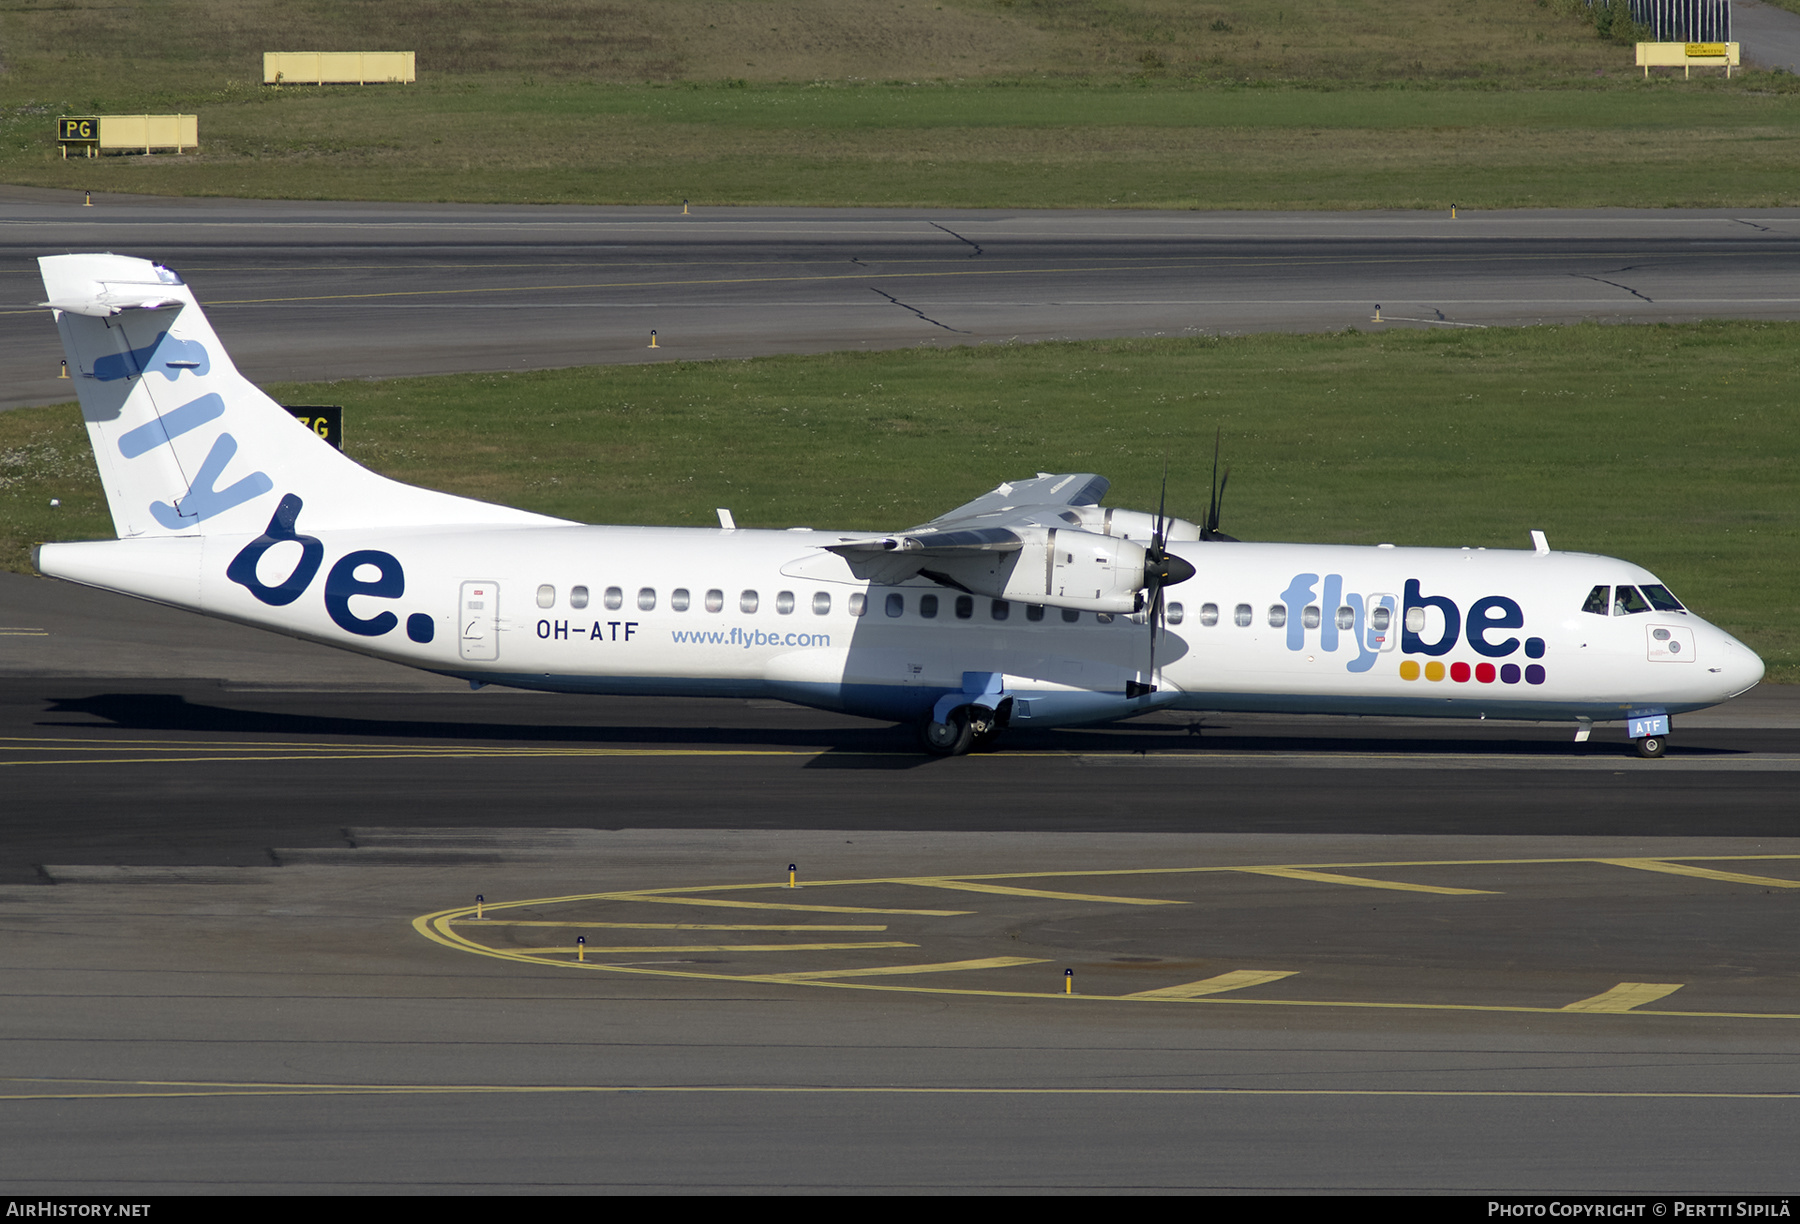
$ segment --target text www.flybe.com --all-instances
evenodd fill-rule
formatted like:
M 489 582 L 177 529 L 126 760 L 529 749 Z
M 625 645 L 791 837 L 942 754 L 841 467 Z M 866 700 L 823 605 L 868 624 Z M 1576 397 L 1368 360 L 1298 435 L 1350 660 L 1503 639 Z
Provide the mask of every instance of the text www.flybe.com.
M 821 633 L 774 633 L 735 627 L 728 631 L 671 631 L 674 643 L 719 646 L 738 646 L 746 649 L 761 647 L 830 646 L 830 635 Z

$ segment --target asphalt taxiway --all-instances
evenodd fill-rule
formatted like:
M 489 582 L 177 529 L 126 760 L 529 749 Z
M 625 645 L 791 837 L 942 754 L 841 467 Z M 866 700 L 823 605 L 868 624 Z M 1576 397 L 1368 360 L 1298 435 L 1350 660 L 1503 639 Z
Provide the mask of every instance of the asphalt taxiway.
M 901 729 L 761 702 L 582 699 L 485 690 L 47 580 L 0 575 L 0 847 L 0 1147 L 7 1192 L 1223 1190 L 1628 1193 L 1784 1193 L 1800 1106 L 1800 838 L 1792 836 L 1800 699 L 1776 687 L 1677 723 L 1668 757 L 1640 762 L 1617 735 L 1577 747 L 1563 728 L 1386 721 L 1167 717 L 1010 739 L 993 755 L 928 759 Z
M 1384 328 L 1457 328 L 1538 323 L 1800 318 L 1800 210 L 1628 210 L 1471 213 L 1196 213 L 993 210 L 668 209 L 206 201 L 101 196 L 84 208 L 79 194 L 0 187 L 0 409 L 71 399 L 34 259 L 47 253 L 110 250 L 158 259 L 186 275 L 239 367 L 254 380 L 315 380 L 1071 338 Z

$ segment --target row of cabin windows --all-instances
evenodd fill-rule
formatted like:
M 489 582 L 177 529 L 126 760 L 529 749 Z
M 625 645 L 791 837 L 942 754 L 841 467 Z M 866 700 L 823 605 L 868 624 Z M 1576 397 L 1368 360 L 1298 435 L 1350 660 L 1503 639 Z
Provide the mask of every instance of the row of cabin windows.
M 692 594 L 687 588 L 676 588 L 669 593 L 668 607 L 674 612 L 687 612 L 692 605 Z M 659 601 L 656 588 L 644 587 L 636 592 L 636 609 L 645 612 L 654 611 Z M 612 586 L 604 589 L 601 599 L 602 606 L 608 610 L 618 610 L 624 606 L 625 594 L 621 587 Z M 569 588 L 568 603 L 572 609 L 586 609 L 591 601 L 590 589 L 583 584 Z M 703 606 L 709 614 L 723 611 L 726 600 L 723 590 L 710 588 L 703 596 Z M 756 590 L 743 590 L 738 597 L 738 608 L 741 613 L 756 613 L 760 606 L 760 596 Z M 779 591 L 775 598 L 775 611 L 782 615 L 792 614 L 798 605 L 793 591 Z M 810 601 L 813 614 L 822 616 L 830 613 L 832 605 L 831 593 L 820 591 L 813 594 Z M 556 601 L 556 587 L 550 583 L 538 586 L 536 600 L 540 608 L 554 608 Z M 863 597 L 859 594 L 851 597 L 852 615 L 862 615 L 859 609 Z
M 1664 586 L 1657 584 L 1645 584 L 1640 587 L 1625 585 L 1612 588 L 1604 584 L 1593 588 L 1583 606 L 1582 612 L 1604 616 L 1609 614 L 1619 616 L 1655 611 L 1660 612 L 1675 612 L 1686 611 Z
M 1338 630 L 1351 631 L 1356 627 L 1357 611 L 1348 604 L 1334 609 L 1333 620 Z M 1378 606 L 1369 612 L 1369 627 L 1383 633 L 1391 626 L 1392 609 Z M 1219 604 L 1208 602 L 1199 606 L 1198 621 L 1203 627 L 1213 627 L 1220 623 L 1221 612 Z M 1232 623 L 1238 627 L 1249 627 L 1255 622 L 1254 606 L 1239 602 L 1232 611 Z M 1302 610 L 1300 616 L 1302 626 L 1308 630 L 1320 628 L 1324 613 L 1319 605 L 1307 605 Z M 1289 617 L 1286 604 L 1276 603 L 1267 608 L 1267 624 L 1273 628 L 1284 628 Z M 1181 624 L 1184 618 L 1182 604 L 1172 603 L 1167 607 L 1167 618 L 1170 624 Z M 1419 614 L 1415 631 L 1423 629 L 1423 608 L 1412 609 Z
M 915 611 L 922 619 L 937 619 L 943 602 L 937 594 L 918 595 Z M 1621 587 L 1619 614 L 1651 610 L 1631 587 Z M 906 614 L 907 596 L 899 591 L 886 594 L 883 605 L 886 616 L 898 619 Z M 955 619 L 968 620 L 974 618 L 975 598 L 966 594 L 953 597 L 951 609 Z M 1681 610 L 1665 588 L 1644 587 L 1658 610 Z M 1334 620 L 1338 630 L 1349 631 L 1355 629 L 1356 610 L 1346 604 L 1335 609 Z M 678 587 L 669 593 L 669 608 L 677 613 L 689 610 L 692 600 L 690 590 Z M 1220 622 L 1220 605 L 1210 602 L 1201 604 L 1197 618 L 1203 627 L 1214 627 Z M 743 590 L 737 599 L 739 612 L 751 615 L 760 609 L 760 596 L 756 590 Z M 590 588 L 579 584 L 569 589 L 568 606 L 578 610 L 590 606 Z M 1391 627 L 1391 609 L 1378 607 L 1370 611 L 1370 627 L 1380 633 Z M 610 611 L 624 607 L 625 592 L 617 586 L 605 588 L 601 604 Z M 647 613 L 657 607 L 658 593 L 647 586 L 636 593 L 636 609 Z M 1234 607 L 1231 619 L 1237 627 L 1248 627 L 1254 623 L 1254 608 L 1242 602 Z M 726 603 L 723 590 L 706 590 L 702 604 L 708 613 L 722 612 Z M 809 603 L 814 615 L 829 615 L 833 601 L 829 592 L 814 592 Z M 795 592 L 778 591 L 774 610 L 781 615 L 793 614 L 797 605 Z M 1284 628 L 1288 617 L 1287 605 L 1276 603 L 1267 609 L 1267 622 L 1271 628 Z M 1309 630 L 1321 627 L 1322 608 L 1310 604 L 1301 610 L 1301 624 Z M 1010 619 L 1011 601 L 989 600 L 989 617 L 998 623 Z M 546 583 L 537 589 L 537 605 L 547 609 L 556 605 L 556 588 Z M 850 594 L 847 610 L 854 617 L 862 617 L 868 608 L 864 593 Z M 1584 610 L 1605 612 L 1607 587 L 1596 588 Z M 1183 624 L 1186 610 L 1181 602 L 1170 602 L 1165 615 L 1170 625 Z M 1028 622 L 1043 622 L 1046 612 L 1044 605 L 1024 604 L 1025 617 Z M 1409 609 L 1409 628 L 1420 632 L 1424 627 L 1424 608 Z M 1082 616 L 1078 609 L 1059 609 L 1063 622 L 1076 624 Z M 1115 614 L 1095 613 L 1097 623 L 1112 623 Z
M 921 619 L 937 619 L 942 609 L 943 600 L 936 594 L 917 595 L 914 611 Z M 953 597 L 950 610 L 956 619 L 969 620 L 975 617 L 975 598 L 966 594 Z M 883 606 L 886 616 L 893 618 L 904 617 L 907 609 L 907 596 L 899 591 L 885 595 Z M 990 600 L 988 615 L 992 621 L 1007 621 L 1012 615 L 1013 601 Z M 1028 603 L 1023 605 L 1026 620 L 1033 623 L 1045 621 L 1046 606 Z M 1183 604 L 1171 602 L 1166 609 L 1167 620 L 1173 624 L 1180 624 L 1184 616 Z M 1094 613 L 1096 623 L 1109 624 L 1124 616 L 1136 623 L 1143 623 L 1141 615 L 1132 619 L 1128 614 Z M 1083 615 L 1078 609 L 1061 608 L 1060 619 L 1065 623 L 1078 623 Z M 852 595 L 851 600 L 851 615 L 862 616 L 864 611 L 861 595 Z

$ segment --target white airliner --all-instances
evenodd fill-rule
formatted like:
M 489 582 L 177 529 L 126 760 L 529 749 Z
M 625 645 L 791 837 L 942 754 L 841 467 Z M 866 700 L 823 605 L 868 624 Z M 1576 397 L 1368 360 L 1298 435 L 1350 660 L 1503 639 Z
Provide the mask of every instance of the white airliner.
M 1650 572 L 1619 559 L 1550 550 L 1539 532 L 1530 552 L 1236 543 L 1189 522 L 1099 506 L 1108 482 L 1092 474 L 1043 474 L 1004 485 L 924 525 L 887 535 L 794 530 L 707 529 L 585 525 L 396 483 L 340 455 L 238 373 L 181 277 L 145 259 L 91 253 L 39 260 L 119 538 L 43 545 L 36 556 L 42 573 L 487 684 L 567 692 L 775 698 L 880 719 L 917 722 L 931 750 L 960 755 L 1010 727 L 1093 723 L 1163 709 L 1566 720 L 1584 740 L 1593 722 L 1625 720 L 1643 756 L 1662 754 L 1670 715 L 1719 703 L 1756 685 L 1765 668 L 1750 649 L 1684 608 Z

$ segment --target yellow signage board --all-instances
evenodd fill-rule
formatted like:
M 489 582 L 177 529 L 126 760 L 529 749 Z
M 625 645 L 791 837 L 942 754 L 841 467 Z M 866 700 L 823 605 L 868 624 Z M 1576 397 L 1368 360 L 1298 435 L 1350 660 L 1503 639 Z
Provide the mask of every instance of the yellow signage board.
M 101 152 L 131 150 L 148 154 L 157 149 L 172 149 L 179 153 L 195 149 L 198 143 L 196 115 L 112 115 L 79 117 L 67 116 L 58 118 L 57 137 L 66 158 L 70 146 L 75 146 L 81 154 L 91 157 Z
M 393 83 L 413 83 L 416 79 L 415 51 L 400 52 L 266 52 L 264 56 L 264 84 Z
M 1647 78 L 1651 67 L 1683 67 L 1685 76 L 1693 67 L 1724 67 L 1729 78 L 1732 68 L 1740 64 L 1741 44 L 1736 42 L 1714 43 L 1657 43 L 1641 42 L 1636 45 L 1636 64 L 1643 68 Z

